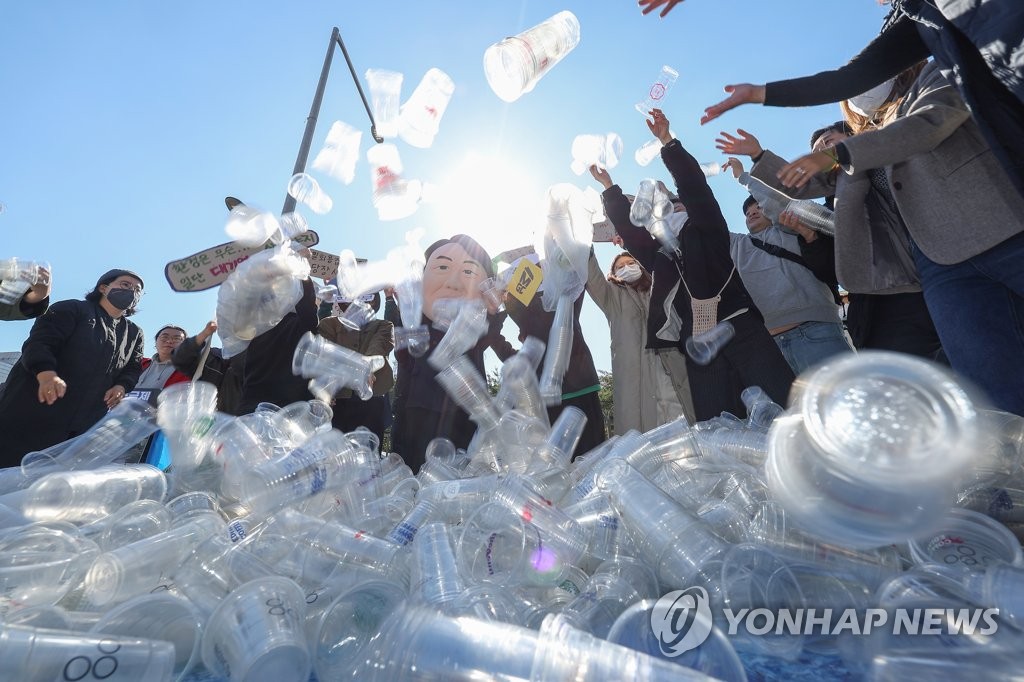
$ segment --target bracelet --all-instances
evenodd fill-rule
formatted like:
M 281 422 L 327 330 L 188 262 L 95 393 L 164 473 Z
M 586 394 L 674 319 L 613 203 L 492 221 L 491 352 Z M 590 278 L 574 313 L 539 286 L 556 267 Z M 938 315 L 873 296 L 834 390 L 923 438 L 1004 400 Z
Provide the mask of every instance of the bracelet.
M 833 161 L 833 165 L 828 169 L 824 172 L 830 172 L 834 170 L 840 166 L 837 153 L 833 151 L 832 152 L 827 148 L 819 150 Z

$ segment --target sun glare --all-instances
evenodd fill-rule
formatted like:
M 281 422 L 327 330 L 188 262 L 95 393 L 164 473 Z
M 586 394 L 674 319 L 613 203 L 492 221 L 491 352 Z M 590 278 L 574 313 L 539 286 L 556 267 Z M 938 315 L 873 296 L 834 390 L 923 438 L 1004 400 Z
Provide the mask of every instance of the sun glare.
M 444 234 L 466 233 L 477 240 L 494 256 L 503 251 L 533 243 L 535 229 L 543 225 L 543 210 L 544 190 L 530 181 L 529 175 L 497 158 L 470 153 L 438 187 L 437 211 Z

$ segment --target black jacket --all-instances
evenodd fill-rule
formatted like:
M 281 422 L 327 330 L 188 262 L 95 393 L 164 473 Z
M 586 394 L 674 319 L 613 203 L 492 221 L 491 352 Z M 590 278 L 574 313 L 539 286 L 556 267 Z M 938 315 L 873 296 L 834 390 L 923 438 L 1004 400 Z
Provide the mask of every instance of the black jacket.
M 717 313 L 721 320 L 744 308 L 759 320 L 764 320 L 737 274 L 730 253 L 730 238 L 727 223 L 698 163 L 682 146 L 677 139 L 662 147 L 662 158 L 676 184 L 678 197 L 687 208 L 688 217 L 679 234 L 681 256 L 668 255 L 645 228 L 633 225 L 629 219 L 630 205 L 617 184 L 602 193 L 606 213 L 631 255 L 653 276 L 650 310 L 647 322 L 647 347 L 652 349 L 672 347 L 684 349 L 685 341 L 692 333 L 691 299 L 680 279 L 681 274 L 693 295 L 699 299 L 711 298 L 722 289 Z
M 276 326 L 253 339 L 246 350 L 239 413 L 246 414 L 253 412 L 260 402 L 269 402 L 283 407 L 294 402 L 313 399 L 308 389 L 309 380 L 292 374 L 292 359 L 299 340 L 306 332 L 316 333 L 319 322 L 313 282 L 308 278 L 302 282 L 303 293 L 293 312 L 289 313 Z
M 143 331 L 126 317 L 112 318 L 98 303 L 79 300 L 66 300 L 55 303 L 35 322 L 22 350 L 22 355 L 0 390 L 0 467 L 16 466 L 25 453 L 43 449 L 86 431 L 105 415 L 108 410 L 102 398 L 107 390 L 118 384 L 128 391 L 134 388 L 141 372 L 144 343 Z M 37 373 L 54 370 L 67 384 L 67 394 L 52 405 L 38 402 Z

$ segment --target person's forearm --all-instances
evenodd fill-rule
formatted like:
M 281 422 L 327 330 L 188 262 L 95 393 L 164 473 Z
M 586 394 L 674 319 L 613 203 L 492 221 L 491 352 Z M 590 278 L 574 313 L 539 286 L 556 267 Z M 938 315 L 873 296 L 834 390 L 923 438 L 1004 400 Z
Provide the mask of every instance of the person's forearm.
M 766 83 L 764 106 L 787 107 L 811 106 L 838 102 L 859 95 L 928 57 L 931 53 L 921 39 L 914 21 L 903 18 L 877 37 L 860 53 L 842 67 L 810 76 Z

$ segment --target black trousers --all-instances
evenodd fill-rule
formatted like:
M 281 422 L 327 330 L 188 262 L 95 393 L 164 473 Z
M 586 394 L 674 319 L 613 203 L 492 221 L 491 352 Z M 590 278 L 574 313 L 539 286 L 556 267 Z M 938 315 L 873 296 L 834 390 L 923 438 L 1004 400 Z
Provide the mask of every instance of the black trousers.
M 886 295 L 851 294 L 847 320 L 847 327 L 855 348 L 898 351 L 934 360 L 945 358 L 941 353 L 941 344 L 922 292 Z
M 761 320 L 748 312 L 731 319 L 736 335 L 707 366 L 695 364 L 687 355 L 686 362 L 691 394 L 697 421 L 706 421 L 726 411 L 738 416 L 745 415 L 745 408 L 740 398 L 742 391 L 749 386 L 760 386 L 774 402 L 786 406 L 790 389 L 795 375 Z
M 333 409 L 332 425 L 343 432 L 350 432 L 361 426 L 367 428 L 378 437 L 379 442 L 383 443 L 384 433 L 386 429 L 392 422 L 390 403 L 387 396 L 375 396 L 366 401 L 353 397 L 336 400 Z

